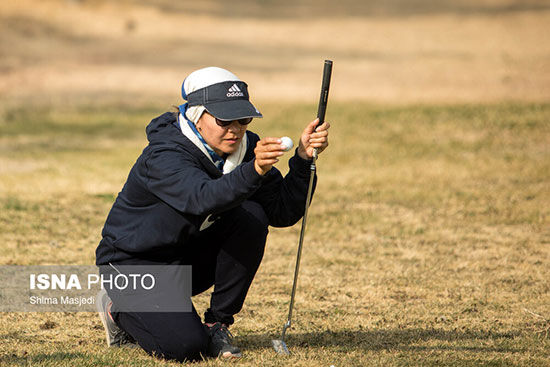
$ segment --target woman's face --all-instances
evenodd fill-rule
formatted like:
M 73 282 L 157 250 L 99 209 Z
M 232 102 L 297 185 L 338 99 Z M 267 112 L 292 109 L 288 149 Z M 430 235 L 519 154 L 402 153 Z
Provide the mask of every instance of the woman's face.
M 233 121 L 227 126 L 219 126 L 214 116 L 205 111 L 199 119 L 196 126 L 202 136 L 208 145 L 220 156 L 228 155 L 234 153 L 238 148 L 247 129 L 247 125 L 240 124 L 237 120 Z

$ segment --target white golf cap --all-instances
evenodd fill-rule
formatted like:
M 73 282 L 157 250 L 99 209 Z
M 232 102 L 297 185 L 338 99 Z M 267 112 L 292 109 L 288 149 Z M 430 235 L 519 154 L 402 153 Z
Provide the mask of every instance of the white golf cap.
M 256 118 L 261 118 L 262 114 L 250 102 L 246 83 L 242 81 L 234 74 L 227 70 L 217 67 L 208 67 L 192 72 L 184 81 L 182 85 L 182 95 L 183 99 L 187 100 L 189 107 L 200 106 L 204 106 L 209 113 L 220 120 L 234 120 L 251 117 Z

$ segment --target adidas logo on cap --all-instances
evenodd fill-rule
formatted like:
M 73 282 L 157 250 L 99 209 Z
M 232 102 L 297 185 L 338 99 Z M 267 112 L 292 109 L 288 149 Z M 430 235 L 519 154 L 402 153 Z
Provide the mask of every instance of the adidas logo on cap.
M 234 84 L 228 89 L 228 93 L 225 95 L 228 97 L 243 97 L 244 95 L 244 94 L 236 84 Z

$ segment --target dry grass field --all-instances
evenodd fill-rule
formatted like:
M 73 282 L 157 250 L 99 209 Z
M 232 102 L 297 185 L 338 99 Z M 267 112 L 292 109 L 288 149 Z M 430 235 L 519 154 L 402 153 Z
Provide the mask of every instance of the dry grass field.
M 550 104 L 518 104 L 440 107 L 384 107 L 352 103 L 331 104 L 332 145 L 319 161 L 319 187 L 311 208 L 295 313 L 295 322 L 288 341 L 294 355 L 282 359 L 271 350 L 270 339 L 276 337 L 286 317 L 299 227 L 271 230 L 264 262 L 233 329 L 246 354 L 237 365 L 362 366 L 444 365 L 449 366 L 548 366 L 550 319 L 549 308 L 550 182 Z M 98 108 L 17 110 L 5 115 L 1 127 L 0 221 L 1 264 L 92 264 L 104 219 L 133 162 L 144 145 L 144 124 L 164 108 Z M 145 353 L 133 350 L 106 350 L 98 316 L 85 313 L 3 313 L 1 317 L 0 359 L 3 365 L 31 366 L 173 365 L 152 360 Z M 298 135 L 301 125 L 315 112 L 315 105 L 266 105 L 261 106 L 267 117 L 251 128 L 263 135 Z M 195 299 L 200 310 L 206 309 L 206 294 Z M 209 361 L 201 365 L 221 366 L 227 362 Z
M 196 67 L 212 64 L 228 67 L 248 82 L 264 117 L 249 128 L 263 136 L 298 136 L 303 124 L 315 116 L 323 58 L 333 58 L 335 66 L 327 119 L 332 122 L 331 145 L 319 160 L 319 184 L 310 212 L 292 329 L 287 341 L 293 355 L 281 358 L 272 350 L 270 340 L 277 337 L 286 318 L 300 226 L 271 230 L 263 263 L 232 331 L 245 356 L 237 362 L 207 360 L 194 366 L 550 366 L 550 44 L 545 38 L 550 20 L 550 3 L 543 1 L 466 0 L 433 2 L 426 0 L 367 2 L 354 1 L 282 2 L 246 0 L 234 7 L 220 1 L 186 2 L 126 0 L 118 2 L 100 1 L 20 0 L 0 5 L 0 265 L 55 264 L 92 264 L 104 220 L 131 167 L 146 143 L 144 128 L 151 119 L 177 103 L 180 80 Z M 138 350 L 106 348 L 100 319 L 93 313 L 11 313 L 0 313 L 0 366 L 176 366 L 181 364 L 156 360 Z M 199 313 L 207 307 L 208 293 L 194 298 Z

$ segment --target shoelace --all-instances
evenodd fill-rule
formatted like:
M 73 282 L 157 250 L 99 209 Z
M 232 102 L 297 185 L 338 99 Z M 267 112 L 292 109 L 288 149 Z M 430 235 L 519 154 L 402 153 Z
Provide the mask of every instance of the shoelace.
M 228 337 L 228 338 L 231 342 L 234 338 L 233 334 L 232 334 L 228 328 L 228 327 L 223 324 L 222 324 L 220 328 L 220 330 L 224 332 Z
M 218 334 L 219 331 L 223 334 L 222 337 L 223 339 L 227 339 L 231 342 L 232 341 L 234 337 L 233 335 L 226 325 L 221 323 L 217 323 L 213 325 L 212 324 L 211 328 L 214 329 L 212 335 L 214 336 Z

